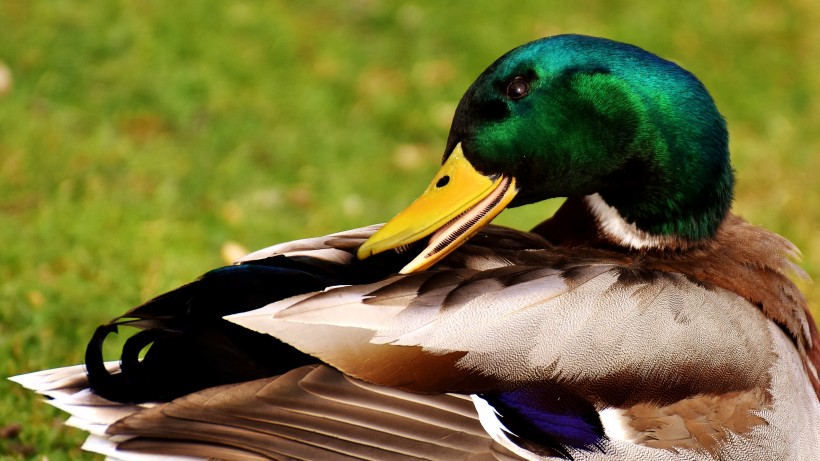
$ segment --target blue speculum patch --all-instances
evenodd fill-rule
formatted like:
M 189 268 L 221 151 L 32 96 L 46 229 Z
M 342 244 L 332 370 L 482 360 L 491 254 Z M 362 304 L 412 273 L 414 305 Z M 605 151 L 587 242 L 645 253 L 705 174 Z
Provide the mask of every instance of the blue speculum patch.
M 566 448 L 573 448 L 595 450 L 606 437 L 598 413 L 589 402 L 564 391 L 553 388 L 528 387 L 512 391 L 481 395 L 498 413 L 498 418 L 511 435 L 510 439 L 517 444 L 526 445 L 527 449 L 532 449 L 532 445 L 543 447 L 545 452 L 570 458 Z

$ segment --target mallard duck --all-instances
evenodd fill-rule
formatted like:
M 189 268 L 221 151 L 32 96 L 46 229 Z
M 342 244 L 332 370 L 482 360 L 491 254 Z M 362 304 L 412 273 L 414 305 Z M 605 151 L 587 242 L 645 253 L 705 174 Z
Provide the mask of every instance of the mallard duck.
M 794 262 L 798 250 L 785 239 L 730 214 L 734 183 L 725 122 L 703 84 L 685 69 L 634 46 L 588 36 L 562 35 L 527 43 L 498 58 L 469 88 L 456 109 L 441 168 L 421 197 L 387 224 L 277 245 L 257 252 L 134 309 L 98 329 L 87 350 L 86 367 L 71 367 L 15 377 L 20 383 L 53 398 L 52 403 L 74 414 L 70 422 L 91 432 L 87 448 L 126 460 L 135 453 L 235 459 L 504 460 L 807 460 L 820 455 L 820 335 L 791 276 L 803 274 Z M 505 207 L 526 205 L 554 197 L 568 197 L 558 212 L 528 233 L 487 224 Z M 104 363 L 101 349 L 106 337 L 124 325 L 141 330 L 126 342 L 119 363 Z

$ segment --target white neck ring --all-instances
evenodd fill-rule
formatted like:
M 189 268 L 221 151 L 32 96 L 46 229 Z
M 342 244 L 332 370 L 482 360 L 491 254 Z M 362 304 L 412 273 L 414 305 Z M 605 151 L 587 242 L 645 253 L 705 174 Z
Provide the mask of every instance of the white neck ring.
M 676 237 L 654 234 L 641 230 L 633 223 L 627 222 L 615 208 L 606 203 L 600 194 L 596 193 L 584 197 L 585 201 L 604 235 L 620 245 L 634 249 L 649 249 L 678 248 L 686 245 L 683 241 Z

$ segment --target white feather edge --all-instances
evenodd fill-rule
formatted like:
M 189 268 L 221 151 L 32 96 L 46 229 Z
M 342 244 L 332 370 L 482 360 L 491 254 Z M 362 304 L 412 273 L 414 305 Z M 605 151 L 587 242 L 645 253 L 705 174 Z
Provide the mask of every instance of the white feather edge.
M 481 396 L 473 394 L 471 397 L 478 414 L 479 420 L 486 432 L 499 444 L 516 455 L 526 460 L 533 461 L 543 461 L 544 458 L 520 447 L 510 440 L 507 434 L 513 434 L 500 422 L 498 412 Z M 611 408 L 607 408 L 599 412 L 600 419 L 607 437 L 613 441 L 628 441 L 625 417 L 622 410 Z
M 395 281 L 398 275 L 372 284 L 352 287 L 348 285 L 330 286 L 319 292 L 314 292 L 298 295 L 275 302 L 254 310 L 235 314 L 224 317 L 228 321 L 257 332 L 271 335 L 287 341 L 288 339 L 280 336 L 288 326 L 309 325 L 317 325 L 378 331 L 407 308 L 402 305 L 388 305 L 382 304 L 375 306 L 365 304 L 366 294 Z
M 291 256 L 310 256 L 329 261 L 342 262 L 348 261 L 353 257 L 351 253 L 328 246 L 326 241 L 336 238 L 360 239 L 362 242 L 384 224 L 376 224 L 369 226 L 336 233 L 324 236 L 297 240 L 273 245 L 250 253 L 239 259 L 234 261 L 234 264 L 240 264 L 245 262 L 263 259 L 278 255 Z
M 631 442 L 631 439 L 628 434 L 635 431 L 628 429 L 628 419 L 624 414 L 624 410 L 615 408 L 606 408 L 598 412 L 605 433 L 608 438 L 613 441 L 618 440 Z
M 111 439 L 95 435 L 90 435 L 82 445 L 82 449 L 89 452 L 96 453 L 106 456 L 106 459 L 110 461 L 203 461 L 207 458 L 203 458 L 175 455 L 163 455 L 147 454 L 123 451 L 118 450 L 116 446 L 117 442 Z
M 29 373 L 8 378 L 9 380 L 46 397 L 45 402 L 69 414 L 66 425 L 85 431 L 90 434 L 82 446 L 83 450 L 103 455 L 110 461 L 191 461 L 204 459 L 195 457 L 151 455 L 117 450 L 116 445 L 129 437 L 112 437 L 104 433 L 111 424 L 152 404 L 132 405 L 110 402 L 92 393 L 87 387 L 86 369 L 84 365 L 75 365 Z M 108 362 L 104 365 L 111 373 L 119 369 L 119 362 Z
M 498 417 L 499 415 L 495 408 L 490 405 L 486 400 L 477 395 L 473 394 L 471 396 L 478 414 L 479 420 L 485 430 L 493 439 L 496 442 L 513 453 L 526 460 L 531 461 L 541 461 L 545 458 L 536 455 L 520 447 L 511 441 L 507 434 L 511 433 L 500 421 Z

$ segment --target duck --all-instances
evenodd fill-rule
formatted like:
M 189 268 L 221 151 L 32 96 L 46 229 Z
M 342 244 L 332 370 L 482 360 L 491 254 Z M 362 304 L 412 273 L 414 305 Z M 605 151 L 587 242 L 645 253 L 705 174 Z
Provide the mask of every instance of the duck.
M 638 47 L 602 38 L 570 34 L 543 38 L 517 47 L 497 59 L 470 86 L 456 108 L 440 169 L 420 197 L 385 224 L 274 245 L 256 252 L 133 309 L 97 329 L 86 349 L 86 364 L 22 375 L 11 379 L 49 398 L 49 402 L 73 415 L 68 423 L 91 433 L 84 447 L 115 459 L 344 460 L 807 460 L 820 455 L 820 335 L 794 278 L 803 277 L 797 248 L 783 237 L 749 223 L 731 212 L 735 179 L 730 161 L 727 125 L 706 88 L 690 71 Z M 528 232 L 489 224 L 503 210 L 556 197 L 567 198 L 556 213 Z M 137 330 L 124 344 L 118 361 L 105 361 L 101 350 L 107 338 L 125 328 Z

